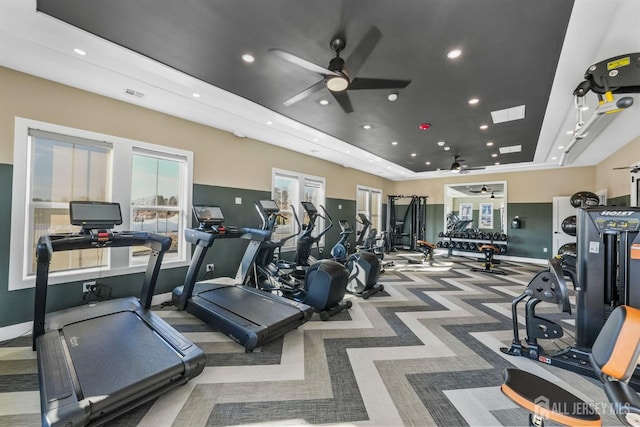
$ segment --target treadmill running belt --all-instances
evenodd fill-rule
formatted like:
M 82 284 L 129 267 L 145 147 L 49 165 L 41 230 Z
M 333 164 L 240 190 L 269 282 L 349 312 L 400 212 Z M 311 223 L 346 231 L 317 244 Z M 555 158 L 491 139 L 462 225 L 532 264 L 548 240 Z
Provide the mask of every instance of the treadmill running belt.
M 85 398 L 93 396 L 107 396 L 133 385 L 141 386 L 154 383 L 169 376 L 179 374 L 183 371 L 182 359 L 170 346 L 155 334 L 134 312 L 121 312 L 110 315 L 90 319 L 63 327 L 63 333 L 69 349 L 82 392 Z
M 278 301 L 278 297 L 274 298 L 270 295 L 262 291 L 240 286 L 222 286 L 218 287 L 214 285 L 214 289 L 199 292 L 197 296 L 222 307 L 227 310 L 252 322 L 257 325 L 267 326 L 271 328 L 276 328 L 282 323 L 290 323 L 291 319 L 302 318 L 304 315 L 299 308 L 295 306 L 289 301 L 283 298 L 283 302 Z

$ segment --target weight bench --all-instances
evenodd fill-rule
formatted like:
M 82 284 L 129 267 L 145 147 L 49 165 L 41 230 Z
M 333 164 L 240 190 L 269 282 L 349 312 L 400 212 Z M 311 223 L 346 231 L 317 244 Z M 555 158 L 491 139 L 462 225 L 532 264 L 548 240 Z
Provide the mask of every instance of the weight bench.
M 408 262 L 414 264 L 423 263 L 428 260 L 433 262 L 433 255 L 435 250 L 437 246 L 427 241 L 421 240 L 417 240 L 416 245 L 417 249 L 422 253 L 421 259 L 418 261 L 410 261 Z
M 628 382 L 634 373 L 640 353 L 640 309 L 627 306 L 618 306 L 608 318 L 593 345 L 589 358 L 596 375 L 604 383 L 604 390 L 613 410 L 620 421 L 626 425 L 638 425 L 640 421 L 640 397 Z M 556 384 L 528 372 L 513 368 L 507 368 L 504 372 L 501 388 L 502 393 L 518 405 L 530 412 L 529 419 L 529 426 L 543 426 L 545 419 L 561 424 L 573 426 L 601 426 L 601 419 L 595 408 Z
M 500 252 L 500 249 L 496 246 L 489 244 L 484 244 L 477 249 L 484 254 L 484 258 L 478 258 L 478 261 L 483 263 L 483 268 L 479 268 L 475 267 L 470 270 L 472 271 L 489 273 L 505 275 L 508 274 L 503 270 L 493 268 L 493 266 L 500 263 L 500 261 L 494 259 L 494 255 Z

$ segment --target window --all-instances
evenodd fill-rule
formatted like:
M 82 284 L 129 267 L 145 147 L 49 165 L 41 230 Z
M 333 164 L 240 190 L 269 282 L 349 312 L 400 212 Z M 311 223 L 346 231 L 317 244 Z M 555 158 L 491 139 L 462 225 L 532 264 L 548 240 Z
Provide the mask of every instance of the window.
M 175 266 L 187 264 L 187 252 L 181 231 L 185 226 L 191 201 L 192 153 L 180 150 L 20 118 L 16 118 L 15 127 L 14 162 L 10 257 L 9 290 L 33 287 L 35 280 L 35 247 L 40 235 L 78 231 L 78 227 L 70 226 L 68 204 L 72 200 L 116 201 L 120 203 L 124 223 L 117 229 L 150 231 L 171 236 L 173 243 L 169 253 L 164 256 L 163 264 Z M 104 276 L 144 271 L 148 251 L 143 247 L 116 251 L 91 249 L 56 253 L 50 268 L 50 284 L 94 278 L 97 271 Z
M 364 213 L 372 224 L 370 230 L 375 228 L 379 233 L 381 230 L 382 218 L 381 214 L 382 210 L 382 190 L 362 186 L 358 186 L 357 190 L 356 207 L 357 213 Z M 361 231 L 362 225 L 358 223 L 357 226 L 357 231 Z
M 277 226 L 273 236 L 273 240 L 281 240 L 299 232 L 297 225 L 293 216 L 292 206 L 294 207 L 301 223 L 309 221 L 302 208 L 301 201 L 310 201 L 322 212 L 320 206 L 325 206 L 325 179 L 320 177 L 316 177 L 293 172 L 274 169 L 272 173 L 272 197 L 278 205 L 280 209 L 281 216 L 278 220 Z M 282 250 L 295 249 L 296 245 L 296 237 L 287 240 Z M 324 226 L 324 222 L 321 217 L 316 222 L 316 230 L 322 230 Z M 324 236 L 319 243 L 322 247 L 324 243 Z

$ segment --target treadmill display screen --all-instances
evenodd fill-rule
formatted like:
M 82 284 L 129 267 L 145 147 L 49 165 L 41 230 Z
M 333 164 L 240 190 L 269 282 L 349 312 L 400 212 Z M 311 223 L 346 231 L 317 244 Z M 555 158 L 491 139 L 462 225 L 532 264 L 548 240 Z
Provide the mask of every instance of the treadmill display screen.
M 223 223 L 225 218 L 220 207 L 216 206 L 204 206 L 193 206 L 193 211 L 196 218 L 199 224 L 211 225 L 215 225 Z
M 259 203 L 262 210 L 269 213 L 276 212 L 280 211 L 278 206 L 274 200 L 260 200 Z
M 112 228 L 116 225 L 122 224 L 122 217 L 119 203 L 88 201 L 72 201 L 69 203 L 70 217 L 71 225 L 81 226 L 84 230 L 99 229 L 108 229 Z

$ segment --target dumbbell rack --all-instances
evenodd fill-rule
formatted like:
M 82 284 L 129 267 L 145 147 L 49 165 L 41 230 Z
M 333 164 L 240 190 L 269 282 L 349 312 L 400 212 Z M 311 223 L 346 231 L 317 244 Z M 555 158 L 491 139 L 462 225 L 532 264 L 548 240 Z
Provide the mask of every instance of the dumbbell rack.
M 444 232 L 440 232 L 439 235 L 440 240 L 435 244 L 439 248 L 443 248 L 448 250 L 448 256 L 453 255 L 453 250 L 468 253 L 477 253 L 481 245 L 490 244 L 496 246 L 500 250 L 499 254 L 506 254 L 507 250 L 507 235 L 503 233 L 495 232 L 467 231 L 457 231 L 452 233 Z

